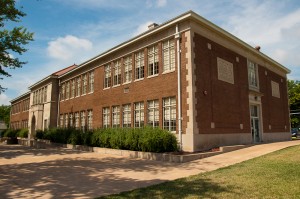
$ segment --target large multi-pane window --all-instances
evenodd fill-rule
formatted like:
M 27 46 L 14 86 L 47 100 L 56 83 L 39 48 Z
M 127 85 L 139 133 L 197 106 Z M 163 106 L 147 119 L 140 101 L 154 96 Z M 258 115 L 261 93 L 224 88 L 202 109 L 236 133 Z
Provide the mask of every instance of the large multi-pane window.
M 84 74 L 83 77 L 83 84 L 82 93 L 83 95 L 87 93 L 87 74 Z
M 74 78 L 71 82 L 71 98 L 74 98 L 75 96 L 75 80 Z
M 68 118 L 68 114 L 65 114 L 64 119 L 64 123 L 65 121 L 64 127 L 67 128 L 69 127 L 69 123 L 67 122 L 69 122 Z
M 90 93 L 94 92 L 94 72 L 93 71 L 89 73 L 89 91 Z
M 105 66 L 105 71 L 104 84 L 104 88 L 107 88 L 111 86 L 111 66 L 108 64 L 109 65 Z
M 163 41 L 162 47 L 162 51 L 163 57 L 162 55 L 163 61 L 163 72 L 170 71 L 176 70 L 175 69 L 175 53 L 174 40 L 168 40 L 164 42 Z
M 79 76 L 77 79 L 77 89 L 76 96 L 80 96 L 81 94 L 81 79 Z
M 151 76 L 159 73 L 159 69 L 158 52 L 158 46 L 156 45 L 153 46 L 148 48 L 148 76 Z
M 81 123 L 80 121 L 81 125 L 81 129 L 84 130 L 85 130 L 86 122 L 85 117 L 86 119 L 85 112 L 86 111 L 81 111 L 80 115 L 81 119 Z
M 134 127 L 143 127 L 144 125 L 144 102 L 138 102 L 134 104 Z
M 73 127 L 73 113 L 69 113 L 69 123 L 70 127 Z
M 64 115 L 62 113 L 60 116 L 60 127 L 62 128 L 64 124 L 64 117 L 63 119 Z
M 132 57 L 131 55 L 124 58 L 124 83 L 127 83 L 132 81 Z
M 66 97 L 64 98 L 69 99 L 70 95 L 70 85 L 69 80 L 66 84 Z
M 44 101 L 44 89 L 43 87 L 40 91 L 41 103 L 45 102 Z
M 248 62 L 248 76 L 249 86 L 251 87 L 258 88 L 258 80 L 257 65 L 256 63 L 249 61 Z
M 112 109 L 112 127 L 120 127 L 120 106 L 113 106 Z
M 75 115 L 75 128 L 78 129 L 79 129 L 80 118 L 79 117 L 79 112 L 76 112 Z
M 159 125 L 159 100 L 150 100 L 152 101 L 148 101 L 148 125 L 155 127 L 158 127 Z
M 109 107 L 105 107 L 104 109 L 103 107 L 103 119 L 102 124 L 103 122 L 103 127 L 106 128 L 110 127 L 110 109 Z
M 65 98 L 65 84 L 62 84 L 62 85 L 61 89 L 62 87 L 61 92 L 61 100 L 64 100 Z M 38 92 L 38 100 L 37 100 L 39 104 L 40 102 L 40 92 Z
M 125 104 L 127 105 L 123 105 L 123 127 L 131 127 L 131 105 L 129 104 Z
M 176 131 L 176 98 L 174 97 L 163 98 L 163 128 L 169 131 Z
M 114 65 L 113 72 L 113 85 L 117 85 L 121 84 L 121 65 L 120 61 L 116 61 Z
M 138 52 L 135 55 L 135 79 L 139 79 L 144 78 L 144 52 L 142 51 Z
M 45 86 L 44 91 L 44 102 L 47 102 L 47 86 Z
M 88 110 L 87 121 L 87 126 L 88 130 L 91 130 L 92 129 L 93 115 L 93 111 L 92 110 Z

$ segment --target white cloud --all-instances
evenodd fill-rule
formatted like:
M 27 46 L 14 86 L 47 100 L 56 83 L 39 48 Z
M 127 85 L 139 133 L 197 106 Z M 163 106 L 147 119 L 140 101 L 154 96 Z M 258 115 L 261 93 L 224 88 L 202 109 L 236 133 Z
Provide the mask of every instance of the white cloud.
M 70 35 L 68 35 L 64 37 L 60 37 L 55 40 L 48 43 L 48 49 L 47 47 L 48 55 L 51 57 L 60 60 L 69 60 L 74 63 L 74 60 L 77 60 L 77 56 L 85 52 L 83 51 L 88 51 L 92 49 L 93 47 L 93 43 L 86 39 L 81 39 L 77 37 Z
M 157 0 L 157 7 L 162 7 L 166 6 L 167 2 L 167 0 Z
M 0 96 L 0 105 L 9 105 L 10 104 L 9 100 L 10 101 L 7 95 L 3 93 L 1 93 Z
M 152 21 L 148 21 L 138 26 L 137 30 L 135 31 L 133 35 L 134 35 L 134 36 L 142 33 L 148 30 L 148 26 L 153 23 L 155 22 Z

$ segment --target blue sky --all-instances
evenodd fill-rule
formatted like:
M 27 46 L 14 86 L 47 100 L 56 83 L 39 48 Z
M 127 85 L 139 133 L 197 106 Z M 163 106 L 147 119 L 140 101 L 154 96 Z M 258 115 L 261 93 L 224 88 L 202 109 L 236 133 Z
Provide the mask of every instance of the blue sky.
M 132 0 L 128 1 L 120 0 L 17 0 L 15 4 L 27 14 L 18 25 L 25 26 L 29 31 L 34 32 L 34 41 L 27 45 L 28 51 L 19 58 L 29 62 L 22 69 L 9 70 L 12 76 L 0 81 L 1 85 L 9 89 L 0 95 L 0 104 L 9 104 L 10 100 L 28 91 L 29 86 L 52 73 L 75 63 L 79 64 L 121 43 L 146 30 L 147 25 L 154 22 L 160 24 L 187 11 L 192 10 L 212 22 L 241 39 L 252 46 L 261 45 L 261 51 L 292 71 L 288 76 L 289 79 L 300 80 L 300 0 L 294 0 L 219 0 Z

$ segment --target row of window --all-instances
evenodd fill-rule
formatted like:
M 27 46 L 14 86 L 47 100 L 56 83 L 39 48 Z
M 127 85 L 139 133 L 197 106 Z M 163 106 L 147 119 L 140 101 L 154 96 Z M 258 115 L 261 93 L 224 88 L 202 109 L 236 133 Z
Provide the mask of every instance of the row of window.
M 88 111 L 83 111 L 72 113 L 61 114 L 60 117 L 60 127 L 63 128 L 74 127 L 78 129 L 87 130 L 85 129 L 91 130 L 93 127 L 93 110 L 86 110 Z
M 11 114 L 14 114 L 19 113 L 24 111 L 28 111 L 29 109 L 30 104 L 30 100 L 28 99 L 24 99 L 26 100 L 23 100 L 17 103 L 12 105 L 11 110 Z
M 28 128 L 28 120 L 24 120 L 20 121 L 12 122 L 11 121 L 10 128 L 15 130 L 16 129 Z
M 39 89 L 33 92 L 33 105 L 39 104 L 47 102 L 47 86 L 44 87 Z
M 133 104 L 133 109 L 131 108 L 132 104 L 127 104 L 120 106 L 119 105 L 110 107 L 104 107 L 102 114 L 102 123 L 104 128 L 111 127 L 132 127 L 132 113 L 133 115 L 133 127 L 137 128 L 145 126 L 145 109 L 144 102 L 137 102 Z M 169 131 L 176 131 L 176 98 L 174 97 L 163 98 L 163 128 Z M 159 112 L 160 108 L 159 104 L 159 100 L 151 100 L 147 102 L 147 119 L 146 124 L 150 126 L 159 127 Z M 122 117 L 122 125 L 120 120 Z
M 120 85 L 122 82 L 122 74 L 123 76 L 123 83 L 128 83 L 132 81 L 133 71 L 134 67 L 134 80 L 143 79 L 145 75 L 144 73 L 145 69 L 144 68 L 146 64 L 148 68 L 148 72 L 147 76 L 153 76 L 159 74 L 159 57 L 161 57 L 163 68 L 163 72 L 171 71 L 175 71 L 175 48 L 174 44 L 175 42 L 173 39 L 162 42 L 162 50 L 160 55 L 158 49 L 158 44 L 156 44 L 147 48 L 148 52 L 147 56 L 148 64 L 145 63 L 144 55 L 145 56 L 144 50 L 141 50 L 135 53 L 134 54 L 134 62 L 132 59 L 132 55 L 123 58 L 124 61 L 118 60 L 105 66 L 104 71 L 104 88 L 108 88 L 112 86 Z M 121 67 L 123 67 L 123 75 L 121 71 Z
M 80 76 L 72 79 L 68 81 L 61 84 L 60 93 L 60 100 L 64 100 L 76 97 L 90 93 L 94 92 L 94 71 L 91 71 Z

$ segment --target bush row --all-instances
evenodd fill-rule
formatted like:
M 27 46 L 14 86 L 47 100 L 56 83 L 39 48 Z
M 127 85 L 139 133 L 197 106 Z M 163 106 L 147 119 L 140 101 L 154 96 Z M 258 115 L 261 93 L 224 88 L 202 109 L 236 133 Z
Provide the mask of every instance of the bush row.
M 142 128 L 112 128 L 98 129 L 91 131 L 83 132 L 79 130 L 70 128 L 69 129 L 55 128 L 44 131 L 38 130 L 36 133 L 36 138 L 41 139 L 47 139 L 53 142 L 68 144 L 79 145 L 84 145 L 96 147 L 100 147 L 118 149 L 138 151 L 151 152 L 170 152 L 178 150 L 177 141 L 175 135 L 165 130 L 157 128 L 147 127 Z
M 3 137 L 7 137 L 14 138 L 18 137 L 27 138 L 28 136 L 28 129 L 8 129 L 4 132 L 3 133 Z

